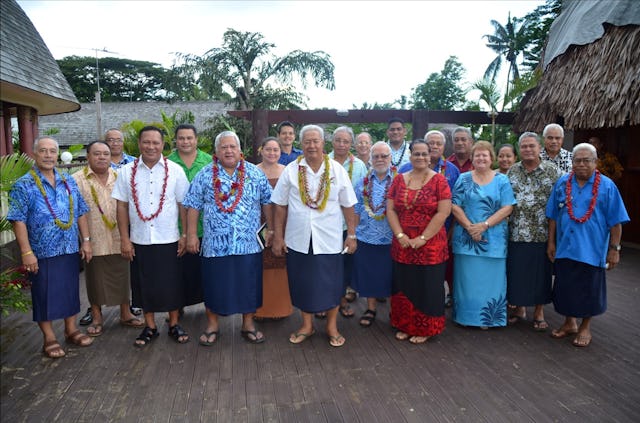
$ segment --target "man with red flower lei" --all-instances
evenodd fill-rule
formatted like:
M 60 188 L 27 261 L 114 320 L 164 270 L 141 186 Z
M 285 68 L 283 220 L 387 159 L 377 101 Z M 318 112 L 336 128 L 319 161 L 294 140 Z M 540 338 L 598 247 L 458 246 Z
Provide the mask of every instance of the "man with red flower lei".
M 630 220 L 619 192 L 613 181 L 596 170 L 597 150 L 587 142 L 574 146 L 572 159 L 573 170 L 568 174 L 561 177 L 555 184 L 546 208 L 546 215 L 549 220 L 549 232 L 547 253 L 555 268 L 555 281 L 553 289 L 553 299 L 555 310 L 565 316 L 565 322 L 559 329 L 552 331 L 551 337 L 558 338 L 576 335 L 572 342 L 575 347 L 587 347 L 591 341 L 590 323 L 593 316 L 606 312 L 606 282 L 605 269 L 613 269 L 618 263 L 622 230 L 621 225 Z M 582 318 L 581 326 L 577 326 L 577 318 Z
M 179 259 L 186 251 L 186 237 L 181 237 L 178 226 L 178 218 L 186 228 L 186 213 L 181 204 L 189 186 L 185 173 L 179 165 L 163 157 L 164 140 L 160 128 L 148 125 L 140 130 L 138 141 L 140 157 L 120 168 L 112 195 L 117 201 L 117 222 L 121 239 L 121 255 L 131 261 L 131 281 L 134 304 L 142 305 L 146 326 L 133 344 L 137 347 L 144 347 L 159 335 L 154 318 L 154 312 L 169 312 L 169 334 L 177 343 L 186 343 L 190 338 L 178 323 L 179 308 L 184 304 Z

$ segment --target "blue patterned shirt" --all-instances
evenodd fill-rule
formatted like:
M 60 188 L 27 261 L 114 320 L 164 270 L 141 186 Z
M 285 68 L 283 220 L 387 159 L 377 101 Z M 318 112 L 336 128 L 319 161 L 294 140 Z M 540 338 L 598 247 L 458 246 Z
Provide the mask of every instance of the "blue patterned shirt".
M 117 163 L 111 162 L 110 165 L 112 169 L 117 170 L 123 166 L 135 160 L 135 157 L 127 154 L 124 152 L 122 152 L 122 160 L 121 160 Z
M 356 184 L 355 191 L 358 202 L 355 206 L 355 213 L 359 216 L 360 220 L 356 229 L 356 233 L 358 240 L 369 244 L 378 245 L 390 245 L 393 237 L 393 234 L 386 217 L 381 220 L 377 220 L 369 216 L 368 212 L 364 207 L 363 193 L 364 179 L 366 178 L 361 178 Z M 370 206 L 376 207 L 383 203 L 384 207 L 382 210 L 386 210 L 386 188 L 390 186 L 393 179 L 393 175 L 390 169 L 381 181 L 374 170 L 369 174 L 369 178 L 373 178 L 373 185 L 370 202 Z
M 77 222 L 78 217 L 88 213 L 89 209 L 82 196 L 75 181 L 72 177 L 64 176 L 72 194 L 74 210 L 74 221 L 72 226 L 66 230 L 59 228 L 55 223 L 52 215 L 31 174 L 27 173 L 17 181 L 9 194 L 10 199 L 7 220 L 12 221 L 19 221 L 26 224 L 30 246 L 35 256 L 39 258 L 47 258 L 79 252 L 79 232 Z M 58 171 L 54 170 L 56 184 L 55 189 L 35 166 L 35 171 L 40 178 L 50 203 L 58 219 L 65 223 L 69 220 L 69 206 L 67 190 Z
M 292 151 L 288 154 L 284 152 L 281 152 L 281 155 L 278 161 L 279 164 L 285 165 L 285 166 L 299 157 L 303 153 L 302 150 L 298 149 L 299 148 L 292 147 Z
M 261 223 L 261 205 L 270 203 L 272 189 L 264 173 L 254 165 L 245 161 L 245 179 L 242 197 L 235 210 L 231 213 L 225 213 L 218 208 L 214 199 L 213 182 L 213 164 L 206 166 L 195 176 L 183 201 L 183 207 L 198 209 L 202 213 L 204 230 L 201 248 L 201 255 L 205 257 L 216 257 L 259 253 L 261 249 L 256 237 L 256 233 Z M 236 181 L 238 170 L 230 177 L 219 164 L 221 191 L 226 193 L 230 191 L 232 182 Z M 232 196 L 222 204 L 230 208 L 236 196 Z

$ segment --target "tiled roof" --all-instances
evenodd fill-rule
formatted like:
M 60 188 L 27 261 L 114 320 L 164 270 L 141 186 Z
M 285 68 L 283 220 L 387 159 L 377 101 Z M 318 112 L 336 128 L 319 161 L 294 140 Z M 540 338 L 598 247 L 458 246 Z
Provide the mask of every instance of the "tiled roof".
M 1 0 L 0 5 L 0 78 L 2 92 L 1 97 L 3 101 L 34 107 L 40 115 L 60 113 L 78 110 L 80 106 L 77 99 L 55 60 L 38 32 L 30 20 L 15 0 Z

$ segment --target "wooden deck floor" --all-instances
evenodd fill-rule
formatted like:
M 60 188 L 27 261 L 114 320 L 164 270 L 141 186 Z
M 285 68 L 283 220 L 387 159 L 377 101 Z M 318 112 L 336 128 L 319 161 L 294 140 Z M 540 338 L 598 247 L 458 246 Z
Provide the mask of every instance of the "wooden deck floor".
M 316 320 L 317 334 L 301 345 L 291 345 L 286 338 L 301 322 L 297 314 L 279 322 L 261 323 L 268 342 L 250 346 L 239 337 L 240 316 L 221 319 L 221 338 L 212 348 L 200 347 L 195 340 L 205 321 L 202 305 L 189 307 L 182 322 L 193 338 L 189 344 L 179 346 L 166 335 L 167 324 L 157 315 L 161 336 L 143 351 L 131 346 L 138 330 L 119 326 L 117 308 L 104 309 L 105 333 L 89 348 L 67 347 L 67 357 L 51 361 L 40 354 L 42 338 L 30 315 L 12 315 L 1 320 L 1 421 L 11 422 L 375 422 L 638 422 L 640 411 L 640 250 L 624 249 L 621 266 L 608 274 L 609 311 L 593 320 L 593 344 L 584 350 L 571 346 L 570 339 L 554 340 L 547 334 L 534 332 L 525 322 L 507 328 L 485 331 L 461 328 L 449 322 L 444 334 L 420 346 L 395 340 L 388 322 L 388 304 L 382 304 L 375 324 L 369 329 L 360 328 L 357 319 L 340 319 L 339 326 L 348 343 L 338 350 L 329 346 L 320 321 Z M 545 311 L 552 327 L 557 327 L 563 319 L 549 305 Z M 363 298 L 355 303 L 358 315 L 366 308 Z M 61 340 L 63 327 L 58 321 L 56 331 Z

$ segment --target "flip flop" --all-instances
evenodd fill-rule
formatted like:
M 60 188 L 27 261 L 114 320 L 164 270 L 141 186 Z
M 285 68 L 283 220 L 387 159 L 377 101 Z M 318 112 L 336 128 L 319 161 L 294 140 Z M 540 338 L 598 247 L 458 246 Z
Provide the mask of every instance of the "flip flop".
M 255 329 L 253 330 L 241 330 L 241 336 L 248 342 L 254 344 L 259 344 L 264 342 L 265 338 L 263 334 Z M 260 338 L 258 334 L 262 335 Z
M 413 336 L 409 338 L 409 342 L 415 345 L 422 344 L 426 342 L 430 337 L 428 336 Z
M 85 334 L 77 330 L 71 334 L 65 336 L 65 341 L 80 347 L 88 347 L 93 343 L 93 339 Z
M 559 329 L 555 329 L 551 332 L 550 336 L 555 339 L 561 339 L 567 337 L 571 335 L 577 334 L 577 329 L 573 330 L 565 330 L 561 328 Z
M 200 335 L 199 340 L 199 344 L 203 346 L 211 346 L 217 341 L 219 336 L 219 332 L 218 331 L 214 331 L 208 332 L 205 331 Z M 208 341 L 210 337 L 214 336 L 215 334 L 215 338 L 211 341 Z M 204 336 L 205 340 L 202 340 Z
M 66 354 L 57 340 L 51 340 L 53 341 L 48 341 L 44 343 L 43 349 L 42 351 L 44 355 L 48 358 L 55 359 L 64 357 Z
M 533 327 L 534 331 L 541 332 L 545 332 L 549 327 L 548 323 L 543 319 L 542 320 L 534 319 L 533 322 Z
M 343 306 L 342 305 L 339 307 L 339 311 L 341 315 L 345 318 L 352 318 L 355 314 L 355 313 L 351 308 L 349 304 L 347 304 Z
M 129 319 L 125 319 L 127 320 L 120 319 L 120 325 L 129 327 L 140 328 L 145 326 L 145 322 L 139 319 L 135 318 L 131 318 Z
M 572 345 L 576 347 L 582 348 L 587 347 L 590 345 L 592 338 L 589 334 L 589 336 L 583 335 L 579 335 L 572 341 Z
M 87 335 L 91 337 L 98 337 L 102 335 L 103 331 L 103 324 L 101 323 L 93 323 L 87 327 Z M 90 331 L 93 329 L 93 332 Z
M 310 333 L 301 333 L 303 332 L 292 333 L 289 338 L 289 342 L 293 344 L 299 344 L 303 342 L 316 333 L 314 328 Z
M 344 345 L 346 341 L 346 339 L 341 335 L 340 334 L 333 336 L 329 335 L 329 344 L 333 347 L 340 347 Z
M 317 312 L 319 313 L 315 313 L 315 318 L 320 319 L 325 319 L 327 316 L 326 312 Z
M 401 331 L 399 331 L 395 333 L 395 338 L 400 341 L 403 341 L 408 339 L 409 337 L 409 335 Z

